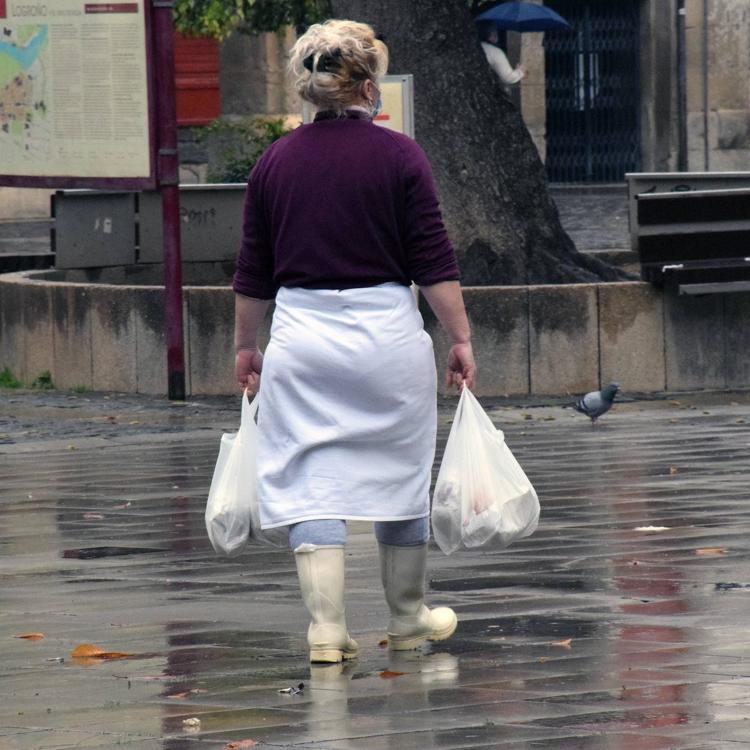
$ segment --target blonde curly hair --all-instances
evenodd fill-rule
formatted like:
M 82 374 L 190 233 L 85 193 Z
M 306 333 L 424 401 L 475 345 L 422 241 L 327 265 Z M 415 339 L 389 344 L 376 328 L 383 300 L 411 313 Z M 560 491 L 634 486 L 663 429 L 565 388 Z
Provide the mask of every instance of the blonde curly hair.
M 289 71 L 293 77 L 296 90 L 302 98 L 323 109 L 341 112 L 349 106 L 362 100 L 362 84 L 366 79 L 376 82 L 385 75 L 388 65 L 388 50 L 383 41 L 377 38 L 371 26 L 353 21 L 332 19 L 322 23 L 312 25 L 296 42 L 290 53 Z

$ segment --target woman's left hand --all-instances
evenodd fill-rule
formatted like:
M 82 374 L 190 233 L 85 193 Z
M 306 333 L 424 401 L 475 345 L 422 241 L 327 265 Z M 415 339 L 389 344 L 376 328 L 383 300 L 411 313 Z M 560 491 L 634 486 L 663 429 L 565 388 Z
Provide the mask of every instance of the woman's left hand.
M 258 390 L 263 364 L 263 356 L 259 349 L 255 348 L 241 348 L 236 351 L 235 366 L 235 374 L 239 387 L 254 393 Z

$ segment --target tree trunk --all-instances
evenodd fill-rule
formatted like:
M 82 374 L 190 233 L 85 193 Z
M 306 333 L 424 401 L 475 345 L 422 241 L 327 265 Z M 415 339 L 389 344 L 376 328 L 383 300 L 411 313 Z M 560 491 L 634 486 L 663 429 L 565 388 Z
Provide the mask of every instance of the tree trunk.
M 432 162 L 446 224 L 457 251 L 464 284 L 518 284 L 583 282 L 624 279 L 622 271 L 578 252 L 561 225 L 557 209 L 549 194 L 544 168 L 525 124 L 486 62 L 466 0 L 332 0 L 333 16 L 367 22 L 384 35 L 391 54 L 390 72 L 414 74 L 416 138 Z

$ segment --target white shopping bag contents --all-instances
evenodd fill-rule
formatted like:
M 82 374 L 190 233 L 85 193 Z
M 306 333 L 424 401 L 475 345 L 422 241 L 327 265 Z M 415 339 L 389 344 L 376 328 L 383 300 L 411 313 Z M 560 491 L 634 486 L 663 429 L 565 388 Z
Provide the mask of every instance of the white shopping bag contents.
M 241 552 L 249 540 L 272 547 L 286 547 L 288 543 L 288 531 L 286 527 L 261 531 L 257 491 L 256 459 L 257 445 L 257 427 L 255 420 L 258 407 L 258 395 L 249 403 L 246 390 L 243 394 L 240 427 L 237 433 L 223 433 L 209 492 L 205 515 L 206 528 L 213 548 L 217 553 L 232 555 Z
M 434 491 L 431 515 L 434 538 L 444 554 L 450 554 L 459 548 L 503 548 L 514 540 L 531 534 L 537 527 L 540 510 L 539 502 L 535 490 L 505 442 L 503 433 L 495 427 L 470 390 L 464 387 L 460 397 L 454 421 L 449 435 Z

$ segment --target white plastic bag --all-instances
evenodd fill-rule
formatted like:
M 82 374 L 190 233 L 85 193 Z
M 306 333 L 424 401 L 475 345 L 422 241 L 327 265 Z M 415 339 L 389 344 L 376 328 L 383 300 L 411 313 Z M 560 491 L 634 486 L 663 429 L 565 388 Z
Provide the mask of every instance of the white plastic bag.
M 249 403 L 246 391 L 242 398 L 242 404 L 240 428 L 237 433 L 226 433 L 222 435 L 219 454 L 214 470 L 205 513 L 205 522 L 209 538 L 215 551 L 227 555 L 240 553 L 250 539 L 258 543 L 274 547 L 287 547 L 289 530 L 285 527 L 261 531 L 257 491 L 256 469 L 257 429 L 255 418 L 258 407 L 258 395 Z
M 440 468 L 433 496 L 431 519 L 435 540 L 445 554 L 450 554 L 459 548 L 503 548 L 514 540 L 531 534 L 537 527 L 540 509 L 538 498 L 529 480 L 505 443 L 502 431 L 497 430 L 474 396 L 468 388 L 463 388 Z

